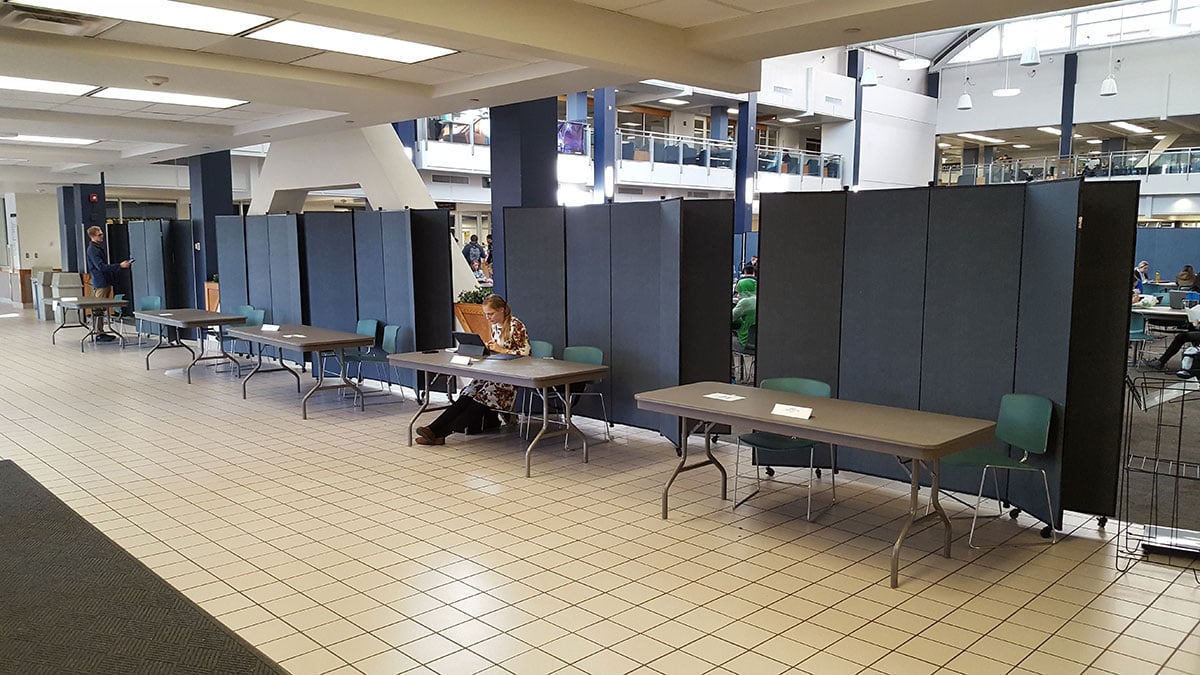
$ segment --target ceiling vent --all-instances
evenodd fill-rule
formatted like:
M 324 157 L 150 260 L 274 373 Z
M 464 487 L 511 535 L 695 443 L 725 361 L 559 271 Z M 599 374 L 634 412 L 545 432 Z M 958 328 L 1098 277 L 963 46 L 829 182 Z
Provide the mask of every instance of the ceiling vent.
M 5 3 L 0 9 L 0 26 L 68 36 L 94 36 L 116 25 L 120 21 L 109 19 L 86 16 L 70 13 Z

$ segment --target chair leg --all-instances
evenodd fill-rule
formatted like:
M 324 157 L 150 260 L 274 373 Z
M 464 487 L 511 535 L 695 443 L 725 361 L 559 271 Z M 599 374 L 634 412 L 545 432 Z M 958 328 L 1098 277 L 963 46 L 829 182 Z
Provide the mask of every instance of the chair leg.
M 1048 483 L 1047 475 L 1044 469 L 1039 470 L 1042 476 L 1047 500 L 1048 512 L 1050 521 L 1047 525 L 1050 533 L 1051 545 L 1057 543 L 1057 529 L 1053 523 L 1054 517 L 1054 513 Z
M 968 544 L 972 549 L 982 549 L 974 544 L 973 538 L 977 523 L 979 510 L 982 500 L 982 493 L 986 480 L 988 469 L 994 467 L 985 466 L 981 475 L 980 485 L 971 526 L 969 533 Z
M 602 408 L 602 412 L 606 424 L 605 431 L 607 440 L 611 442 L 612 438 L 611 428 L 614 426 L 609 417 L 607 411 L 604 397 L 602 392 L 599 397 Z

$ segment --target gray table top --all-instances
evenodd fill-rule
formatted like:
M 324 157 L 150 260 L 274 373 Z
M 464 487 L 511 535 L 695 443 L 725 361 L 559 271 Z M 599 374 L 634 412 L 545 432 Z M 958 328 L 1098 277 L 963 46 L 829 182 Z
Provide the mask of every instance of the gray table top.
M 1176 309 L 1158 305 L 1149 307 L 1132 307 L 1131 311 L 1145 316 L 1156 316 L 1168 318 L 1187 319 L 1187 312 L 1183 309 Z
M 138 311 L 134 313 L 135 318 L 172 327 L 189 328 L 224 325 L 244 324 L 247 318 L 241 315 L 227 314 L 191 308 L 144 311 Z
M 716 382 L 702 382 L 635 394 L 639 409 L 719 423 L 749 425 L 756 429 L 917 459 L 934 460 L 993 439 L 995 426 L 993 421 L 835 399 L 806 396 L 771 390 Z M 811 408 L 814 412 L 808 420 L 772 414 L 773 407 L 779 403 Z M 705 397 L 713 393 L 733 394 L 744 398 L 734 401 L 724 401 Z
M 74 299 L 62 298 L 56 299 L 60 306 L 71 309 L 104 308 L 109 308 L 118 307 L 126 305 L 129 301 L 122 299 L 86 297 L 88 296 L 81 296 Z
M 560 360 L 526 357 L 504 360 L 495 360 L 473 357 L 471 365 L 461 365 L 450 363 L 454 353 L 440 350 L 435 353 L 414 352 L 389 355 L 389 361 L 397 366 L 472 378 L 480 378 L 495 382 L 533 388 L 540 388 L 602 379 L 608 372 L 608 366 L 570 362 Z
M 227 331 L 228 336 L 261 344 L 304 351 L 319 351 L 342 348 L 365 347 L 372 346 L 375 341 L 374 337 L 355 333 L 297 324 L 283 324 L 275 331 L 265 331 L 260 327 L 230 327 Z

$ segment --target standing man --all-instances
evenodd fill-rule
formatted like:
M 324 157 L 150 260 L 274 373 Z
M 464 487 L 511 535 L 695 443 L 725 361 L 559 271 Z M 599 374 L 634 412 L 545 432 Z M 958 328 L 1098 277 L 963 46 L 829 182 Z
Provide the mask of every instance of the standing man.
M 113 277 L 120 269 L 128 269 L 132 263 L 129 259 L 117 264 L 111 264 L 107 262 L 107 252 L 103 244 L 105 236 L 104 231 L 98 226 L 88 227 L 87 234 L 90 241 L 86 251 L 86 263 L 92 289 L 92 296 L 98 298 L 113 298 Z M 104 317 L 106 310 L 93 311 L 93 322 L 98 341 L 107 342 L 117 339 L 113 335 L 101 332 Z
M 484 248 L 479 242 L 477 235 L 472 234 L 468 244 L 463 249 L 463 254 L 469 264 L 477 262 L 482 262 L 486 256 L 486 252 Z

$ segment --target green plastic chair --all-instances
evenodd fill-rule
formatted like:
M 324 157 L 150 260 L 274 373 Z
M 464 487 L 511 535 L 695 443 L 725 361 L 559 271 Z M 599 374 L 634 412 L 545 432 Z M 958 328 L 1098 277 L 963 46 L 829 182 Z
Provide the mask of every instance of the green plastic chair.
M 526 388 L 522 390 L 521 419 L 527 430 L 532 412 L 532 401 L 535 396 L 541 399 L 540 390 Z M 538 340 L 529 340 L 531 349 L 530 354 L 531 358 L 553 358 L 553 346 L 550 342 Z M 545 405 L 544 399 L 541 405 Z
M 537 340 L 530 340 L 531 351 L 530 356 L 534 358 L 553 358 L 553 345 L 549 342 Z
M 810 475 L 807 484 L 807 496 L 806 519 L 811 521 L 812 511 L 812 487 L 820 472 L 815 466 L 815 449 L 819 442 L 770 432 L 753 431 L 738 436 L 735 463 L 733 509 L 754 496 L 761 488 L 761 467 L 769 465 L 771 459 L 781 459 L 787 455 L 808 451 Z M 785 377 L 763 379 L 758 388 L 824 398 L 831 398 L 831 386 L 824 382 L 806 378 Z M 737 495 L 741 475 L 740 470 L 741 444 L 749 446 L 752 450 L 752 462 L 755 468 L 756 489 L 743 500 L 739 501 Z M 836 502 L 836 461 L 833 446 L 830 450 L 831 505 Z M 774 472 L 768 467 L 768 475 L 773 476 Z
M 162 300 L 161 296 L 153 295 L 146 295 L 138 298 L 136 307 L 136 311 L 158 311 L 162 309 Z M 136 328 L 138 335 L 138 346 L 142 344 L 143 327 L 144 322 L 138 319 Z M 159 330 L 161 335 L 161 324 Z
M 1146 332 L 1146 321 L 1143 315 L 1136 313 L 1131 313 L 1129 333 L 1129 341 L 1132 347 L 1132 363 L 1137 364 L 1146 343 L 1160 339 L 1162 336 Z
M 943 466 L 972 467 L 983 468 L 968 544 L 975 549 L 992 548 L 996 546 L 977 546 L 973 540 L 982 501 L 983 490 L 989 470 L 993 470 L 993 482 L 999 499 L 1000 493 L 995 471 L 1001 469 L 1010 471 L 1033 471 L 1041 474 L 1047 502 L 1048 513 L 1053 520 L 1053 509 L 1046 471 L 1040 467 L 1030 465 L 1029 461 L 1033 455 L 1046 455 L 1053 408 L 1050 400 L 1040 396 L 1028 394 L 1007 394 L 1002 397 L 995 434 L 996 438 L 1022 451 L 1022 457 L 1016 460 L 1006 452 L 983 448 L 973 448 L 945 457 L 941 460 Z M 1047 524 L 1041 531 L 1042 538 L 1050 539 L 1049 544 L 1057 543 L 1057 534 L 1052 522 Z M 1018 517 L 1020 509 L 1013 509 L 1009 514 L 1014 520 Z
M 123 326 L 124 328 L 124 321 L 127 317 L 126 309 L 125 305 L 113 308 L 110 312 L 108 322 L 111 327 L 115 321 L 117 328 L 117 332 L 124 335 Z M 112 299 L 122 301 L 125 299 L 125 294 L 120 293 L 114 295 Z
M 593 346 L 568 346 L 563 349 L 563 361 L 596 365 L 602 365 L 604 360 L 604 354 L 602 350 Z M 581 384 L 580 392 L 572 392 L 572 396 L 595 396 L 599 398 L 602 409 L 603 418 L 606 423 L 605 432 L 607 440 L 612 440 L 611 429 L 614 426 L 608 415 L 603 392 L 585 390 L 590 385 L 599 384 L 603 380 L 596 380 Z M 562 392 L 557 392 L 559 398 L 565 405 L 565 401 L 562 396 Z

